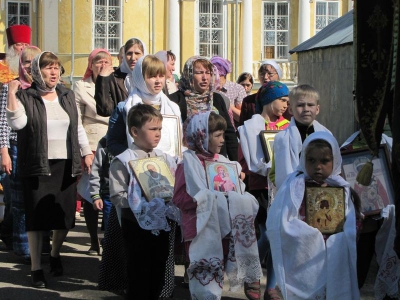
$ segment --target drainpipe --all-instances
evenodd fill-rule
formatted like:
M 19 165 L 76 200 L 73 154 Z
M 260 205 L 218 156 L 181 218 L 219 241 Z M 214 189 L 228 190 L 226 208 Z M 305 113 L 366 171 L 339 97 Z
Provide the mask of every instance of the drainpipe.
M 74 13 L 75 1 L 73 0 L 71 2 L 71 65 L 70 80 L 71 87 L 73 83 L 74 65 L 75 54 L 74 49 Z
M 155 0 L 152 0 L 152 54 L 156 53 L 155 52 Z
M 238 14 L 238 0 L 236 0 L 235 9 L 236 9 L 235 16 L 235 57 L 235 71 L 234 73 L 235 77 L 230 79 L 232 82 L 236 82 L 236 78 L 238 77 L 238 67 L 239 63 L 238 59 L 239 43 L 239 28 L 238 23 L 239 19 Z

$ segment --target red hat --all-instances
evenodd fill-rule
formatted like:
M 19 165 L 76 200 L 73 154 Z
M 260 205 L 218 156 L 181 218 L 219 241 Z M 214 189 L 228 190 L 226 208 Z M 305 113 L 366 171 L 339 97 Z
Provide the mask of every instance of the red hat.
M 17 43 L 22 43 L 31 44 L 31 29 L 29 26 L 25 25 L 14 25 L 6 29 L 8 44 L 9 47 Z

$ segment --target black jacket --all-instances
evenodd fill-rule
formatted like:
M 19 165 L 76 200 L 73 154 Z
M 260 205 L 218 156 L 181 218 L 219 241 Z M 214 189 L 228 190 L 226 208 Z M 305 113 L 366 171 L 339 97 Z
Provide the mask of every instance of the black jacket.
M 95 97 L 97 114 L 104 117 L 109 117 L 119 102 L 124 101 L 128 97 L 128 93 L 125 87 L 124 81 L 127 75 L 128 74 L 124 73 L 118 68 L 114 73 L 108 76 L 104 76 L 98 75 L 95 84 Z
M 230 160 L 234 161 L 238 161 L 238 142 L 234 128 L 231 123 L 225 103 L 221 95 L 214 93 L 213 96 L 213 105 L 218 111 L 220 115 L 224 117 L 227 123 L 227 129 L 225 132 L 225 141 L 224 145 L 221 150 L 221 154 L 229 157 Z M 187 119 L 187 107 L 184 92 L 180 91 L 175 92 L 175 93 L 168 95 L 171 101 L 177 103 L 180 109 L 181 113 L 181 118 L 183 122 Z
M 20 177 L 39 176 L 46 176 L 50 175 L 50 169 L 48 159 L 47 115 L 45 105 L 36 88 L 34 83 L 29 89 L 18 91 L 16 95 L 24 106 L 27 117 L 27 125 L 22 129 L 17 131 L 18 151 L 18 156 L 17 160 Z M 70 90 L 59 84 L 56 88 L 57 95 L 58 95 L 61 107 L 66 111 L 70 119 L 69 132 L 71 146 L 72 160 L 72 166 L 71 175 L 76 176 L 81 174 L 81 156 L 80 147 L 78 139 L 78 113 L 74 93 Z

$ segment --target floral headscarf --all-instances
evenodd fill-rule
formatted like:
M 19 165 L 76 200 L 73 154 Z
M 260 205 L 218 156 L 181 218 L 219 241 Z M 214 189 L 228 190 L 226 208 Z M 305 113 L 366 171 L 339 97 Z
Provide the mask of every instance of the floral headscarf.
M 209 117 L 211 112 L 207 111 L 208 112 L 203 112 L 195 114 L 186 120 L 183 126 L 184 138 L 183 142 L 185 146 L 199 154 L 203 155 L 207 157 L 211 157 L 215 154 L 210 153 L 208 150 L 209 139 L 208 124 Z
M 99 48 L 95 49 L 90 53 L 90 54 L 88 58 L 88 64 L 84 75 L 82 79 L 84 80 L 92 76 L 93 72 L 91 68 L 91 66 L 93 62 L 94 57 L 100 52 L 104 52 L 108 54 L 110 56 L 110 60 L 111 60 L 111 56 L 109 52 L 105 49 Z
M 27 72 L 23 66 L 23 52 L 24 52 L 23 50 L 20 56 L 19 71 L 19 80 L 21 84 L 21 88 L 24 89 L 26 89 L 30 87 L 33 80 L 32 76 L 29 74 Z M 38 47 L 34 46 L 28 46 L 24 49 L 28 49 L 28 48 L 32 49 L 36 49 L 40 51 L 40 50 Z
M 184 93 L 187 106 L 187 113 L 188 117 L 197 113 L 207 111 L 213 110 L 213 93 L 215 90 L 215 82 L 216 74 L 218 74 L 217 68 L 213 66 L 210 82 L 209 91 L 204 94 L 200 94 L 195 90 L 193 85 L 194 65 L 197 60 L 202 59 L 209 61 L 210 60 L 206 58 L 201 56 L 193 56 L 188 59 L 185 64 L 181 78 L 179 82 L 179 90 Z
M 31 71 L 33 80 L 33 82 L 35 82 L 37 88 L 40 92 L 47 93 L 55 92 L 56 86 L 50 89 L 46 84 L 43 79 L 39 64 L 40 60 L 40 59 L 44 53 L 51 53 L 54 55 L 56 55 L 52 52 L 48 51 L 44 51 L 35 57 L 32 61 Z M 61 67 L 60 69 L 60 76 L 61 74 Z
M 288 87 L 284 84 L 278 81 L 271 81 L 264 83 L 264 85 L 258 90 L 255 103 L 256 105 L 256 111 L 257 113 L 261 113 L 263 111 L 263 107 L 271 103 L 277 99 L 284 97 L 286 97 L 289 95 L 289 91 Z

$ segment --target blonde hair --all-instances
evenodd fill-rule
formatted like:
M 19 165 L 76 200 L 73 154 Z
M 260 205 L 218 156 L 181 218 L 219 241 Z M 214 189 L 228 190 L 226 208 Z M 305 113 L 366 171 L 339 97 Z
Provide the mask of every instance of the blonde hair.
M 154 55 L 148 55 L 143 59 L 142 68 L 142 72 L 143 78 L 149 78 L 158 75 L 166 75 L 166 69 L 164 63 Z
M 26 46 L 21 53 L 21 60 L 22 62 L 29 58 L 33 59 L 33 58 L 41 53 L 41 50 L 38 48 L 34 46 Z
M 101 51 L 99 52 L 94 56 L 92 60 L 92 64 L 93 64 L 102 59 L 106 59 L 110 61 L 111 63 L 112 61 L 112 59 L 110 54 L 104 51 Z
M 289 100 L 291 104 L 298 101 L 299 99 L 304 98 L 311 98 L 316 100 L 318 106 L 319 102 L 320 96 L 318 91 L 313 87 L 310 85 L 304 84 L 296 87 L 291 90 L 289 94 Z

